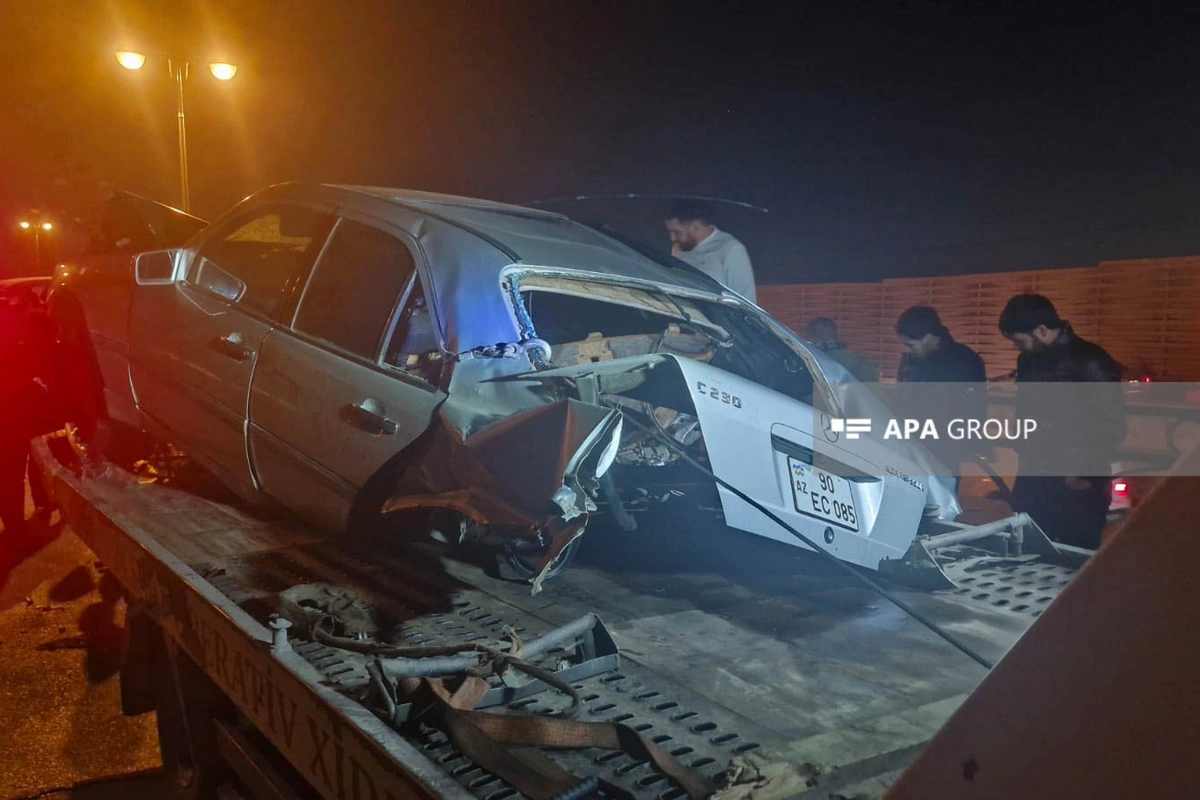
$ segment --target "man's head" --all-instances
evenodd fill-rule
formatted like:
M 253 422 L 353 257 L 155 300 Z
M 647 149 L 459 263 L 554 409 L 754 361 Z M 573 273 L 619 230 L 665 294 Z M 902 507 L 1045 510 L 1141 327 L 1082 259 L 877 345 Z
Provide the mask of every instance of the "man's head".
M 925 358 L 940 347 L 943 338 L 948 333 L 935 310 L 927 306 L 913 306 L 902 313 L 896 324 L 896 332 L 906 353 L 916 358 Z
M 713 232 L 714 227 L 710 221 L 710 212 L 704 204 L 696 201 L 681 200 L 673 203 L 663 222 L 673 245 L 685 252 L 693 249 Z
M 1037 352 L 1052 344 L 1059 336 L 1063 324 L 1054 306 L 1048 298 L 1038 294 L 1020 294 L 1011 298 L 1000 315 L 999 326 L 1001 333 L 1012 342 L 1015 349 L 1025 352 Z
M 837 340 L 837 330 L 835 322 L 831 319 L 822 317 L 812 319 L 805 328 L 805 334 L 808 341 L 818 344 Z

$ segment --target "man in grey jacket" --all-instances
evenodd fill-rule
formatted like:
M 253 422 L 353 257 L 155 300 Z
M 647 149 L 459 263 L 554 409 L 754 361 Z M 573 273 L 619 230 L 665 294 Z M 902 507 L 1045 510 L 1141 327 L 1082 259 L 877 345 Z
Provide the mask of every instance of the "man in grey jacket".
M 832 319 L 825 317 L 818 317 L 808 323 L 805 330 L 805 338 L 832 359 L 846 368 L 854 378 L 863 383 L 879 383 L 878 372 L 871 362 L 855 353 L 839 340 L 836 324 Z
M 703 203 L 695 201 L 679 201 L 672 205 L 665 220 L 665 226 L 672 243 L 672 255 L 705 273 L 752 302 L 756 302 L 755 281 L 748 252 L 743 244 L 730 234 L 717 228 L 710 222 L 711 214 Z

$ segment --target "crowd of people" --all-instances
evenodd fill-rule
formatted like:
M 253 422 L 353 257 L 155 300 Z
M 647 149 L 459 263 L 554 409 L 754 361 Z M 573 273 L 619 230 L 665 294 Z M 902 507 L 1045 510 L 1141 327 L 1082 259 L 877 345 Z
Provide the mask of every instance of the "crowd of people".
M 1015 511 L 1028 513 L 1053 540 L 1094 550 L 1100 544 L 1112 498 L 1111 474 L 1082 476 L 1050 476 L 1048 463 L 1064 460 L 1063 448 L 1076 457 L 1073 463 L 1110 464 L 1127 433 L 1119 391 L 1098 391 L 1090 393 L 1087 408 L 1064 414 L 1067 409 L 1037 408 L 1038 391 L 1018 392 L 1018 417 L 1038 419 L 1039 413 L 1056 421 L 1055 453 L 1048 453 L 1045 448 L 1023 447 L 1017 480 L 1012 488 L 1010 501 Z M 998 320 L 999 331 L 1017 350 L 1015 378 L 1019 385 L 1071 382 L 1120 383 L 1122 368 L 1103 348 L 1078 336 L 1048 298 L 1037 294 L 1019 294 L 1009 299 Z M 933 308 L 918 305 L 903 312 L 895 326 L 903 351 L 897 378 L 899 382 L 934 382 L 976 386 L 977 396 L 964 400 L 966 414 L 978 417 L 986 416 L 985 373 L 984 361 L 975 351 L 954 339 Z M 1075 425 L 1063 425 L 1065 418 L 1077 421 Z
M 1059 315 L 1050 299 L 1038 294 L 1019 294 L 1009 300 L 998 320 L 999 332 L 1011 341 L 1017 353 L 1015 377 L 1018 384 L 1120 382 L 1123 374 L 1118 362 L 1102 347 L 1079 336 Z M 1112 499 L 1111 474 L 1082 476 L 1049 476 L 1045 450 L 1031 447 L 1022 451 L 1019 474 L 1009 494 L 1012 510 L 1028 513 L 1053 540 L 1093 550 L 1100 545 Z M 955 340 L 933 307 L 913 306 L 901 314 L 894 328 L 902 351 L 896 379 L 900 383 L 953 383 L 952 399 L 957 411 L 966 418 L 985 419 L 987 414 L 985 361 L 972 348 Z M 1073 417 L 1078 423 L 1065 429 L 1059 424 L 1054 459 L 1059 463 L 1074 454 L 1074 463 L 1110 463 L 1127 433 L 1120 391 L 1099 391 L 1089 395 L 1088 408 L 1074 415 L 1062 414 L 1063 409 L 1037 409 L 1035 391 L 1018 395 L 1018 417 L 1036 419 L 1040 410 L 1055 418 Z M 816 318 L 806 326 L 806 339 L 843 366 L 860 382 L 878 381 L 874 366 L 838 340 L 836 325 L 828 318 Z M 959 447 L 962 463 L 975 460 L 980 455 L 968 444 Z M 961 484 L 961 475 L 956 475 L 956 491 Z

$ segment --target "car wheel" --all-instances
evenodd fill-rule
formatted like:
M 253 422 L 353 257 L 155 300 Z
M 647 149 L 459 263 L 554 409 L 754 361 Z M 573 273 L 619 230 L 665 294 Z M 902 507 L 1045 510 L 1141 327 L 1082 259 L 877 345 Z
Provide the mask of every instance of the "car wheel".
M 156 717 L 167 795 L 174 800 L 195 800 L 216 796 L 217 787 L 230 782 L 233 777 L 229 768 L 221 759 L 217 736 L 217 720 L 231 718 L 233 709 L 227 698 L 202 670 L 172 642 L 167 641 L 164 650 L 166 659 L 158 676 L 159 692 Z
M 546 552 L 546 546 L 535 539 L 508 540 L 503 546 L 504 553 L 510 566 L 523 578 L 533 577 L 542 558 Z M 550 566 L 545 577 L 549 578 L 556 577 L 567 569 L 573 561 L 581 541 L 581 536 L 568 544 Z

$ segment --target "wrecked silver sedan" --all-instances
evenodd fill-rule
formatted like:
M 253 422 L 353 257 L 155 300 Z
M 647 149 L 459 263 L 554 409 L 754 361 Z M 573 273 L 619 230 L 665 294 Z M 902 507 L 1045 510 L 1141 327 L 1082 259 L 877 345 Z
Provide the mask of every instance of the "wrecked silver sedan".
M 136 285 L 130 293 L 105 293 L 68 281 L 59 290 L 74 294 L 99 357 L 95 377 L 110 418 L 140 427 L 183 448 L 243 497 L 272 500 L 330 531 L 399 518 L 449 542 L 486 537 L 505 543 L 511 559 L 535 584 L 566 566 L 590 517 L 607 512 L 624 529 L 636 528 L 639 512 L 660 505 L 710 509 L 714 519 L 730 527 L 797 545 L 798 541 L 727 487 L 733 486 L 844 560 L 871 568 L 905 553 L 929 511 L 950 520 L 960 511 L 945 481 L 907 477 L 931 473 L 869 436 L 821 444 L 839 469 L 813 463 L 815 408 L 839 411 L 834 383 L 847 377 L 766 313 L 693 269 L 556 214 L 483 201 L 381 188 L 281 185 L 251 196 L 177 248 L 143 253 L 135 258 Z

